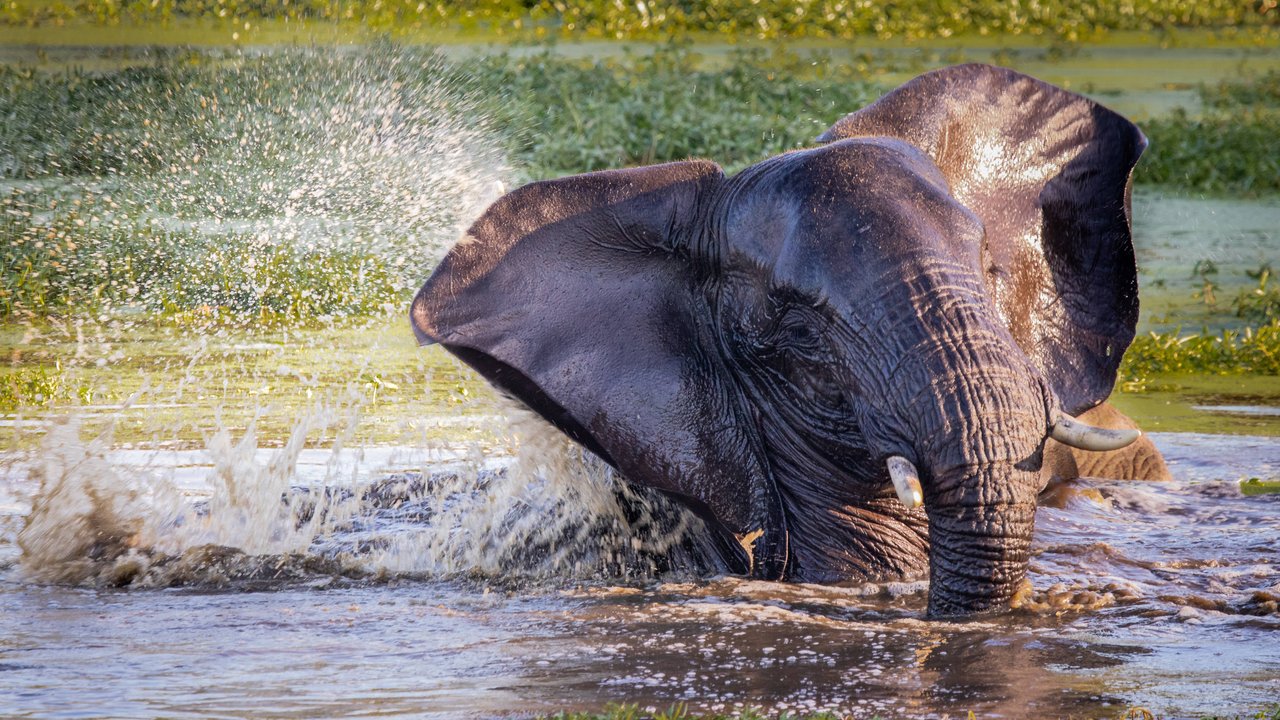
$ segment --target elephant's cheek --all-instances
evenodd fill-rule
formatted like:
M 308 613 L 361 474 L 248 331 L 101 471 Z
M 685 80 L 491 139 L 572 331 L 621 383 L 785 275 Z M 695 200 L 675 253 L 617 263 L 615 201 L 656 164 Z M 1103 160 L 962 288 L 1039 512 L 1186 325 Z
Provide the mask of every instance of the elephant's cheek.
M 960 616 L 1005 610 L 1024 581 L 1028 564 L 1035 510 L 1034 502 L 1016 504 L 953 506 L 929 509 L 930 525 L 930 581 L 928 613 L 930 617 Z

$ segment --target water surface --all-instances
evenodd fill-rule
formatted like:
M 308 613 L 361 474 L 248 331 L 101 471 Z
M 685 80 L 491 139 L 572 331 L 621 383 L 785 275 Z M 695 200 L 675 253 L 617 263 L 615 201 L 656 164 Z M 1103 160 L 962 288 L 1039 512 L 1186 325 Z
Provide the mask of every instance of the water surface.
M 520 485 L 504 482 L 494 468 L 517 474 L 526 458 L 488 457 L 474 473 L 458 471 L 460 456 L 430 458 L 405 448 L 342 458 L 309 450 L 281 475 L 296 488 L 351 487 L 353 478 L 385 485 L 391 467 L 441 468 L 435 490 L 357 501 L 349 518 L 283 552 L 254 555 L 203 546 L 164 519 L 174 517 L 159 491 L 142 500 L 95 501 L 99 513 L 156 524 L 123 541 L 152 566 L 135 574 L 105 572 L 113 550 L 100 542 L 77 558 L 48 547 L 43 568 L 20 563 L 14 541 L 40 491 L 13 464 L 1 485 L 4 571 L 0 585 L 0 714 L 13 717 L 57 716 L 294 717 L 354 714 L 477 717 L 600 708 L 613 701 L 660 707 L 679 701 L 707 712 L 745 707 L 924 717 L 967 712 L 1001 716 L 1115 715 L 1136 704 L 1173 718 L 1260 708 L 1280 695 L 1280 575 L 1275 548 L 1280 495 L 1243 497 L 1238 477 L 1280 472 L 1280 446 L 1270 439 L 1172 433 L 1155 436 L 1177 479 L 1163 484 L 1084 480 L 1059 492 L 1038 514 L 1031 592 L 1010 616 L 959 622 L 926 621 L 924 583 L 829 587 L 758 582 L 706 573 L 693 556 L 668 569 L 602 557 L 618 528 L 570 540 L 556 559 L 525 557 L 546 534 L 513 528 L 511 510 L 543 497 L 533 528 L 563 528 L 609 515 L 608 502 L 544 476 Z M 300 516 L 286 513 L 244 523 L 219 484 L 215 453 L 98 452 L 113 472 L 145 474 L 205 509 L 186 517 L 225 525 L 221 545 L 287 542 Z M 59 498 L 95 485 L 75 468 L 65 467 Z M 59 564 L 80 567 L 78 587 L 40 580 Z M 254 450 L 241 467 L 267 470 L 283 451 Z M 609 478 L 581 470 L 568 482 L 607 485 Z M 64 507 L 55 513 L 64 528 L 84 518 Z M 478 561 L 477 548 L 503 564 Z

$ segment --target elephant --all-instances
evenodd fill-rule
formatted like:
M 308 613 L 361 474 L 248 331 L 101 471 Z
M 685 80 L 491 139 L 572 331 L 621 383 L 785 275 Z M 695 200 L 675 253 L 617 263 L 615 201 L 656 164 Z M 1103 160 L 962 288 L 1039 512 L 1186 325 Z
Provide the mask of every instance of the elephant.
M 734 544 L 733 571 L 768 580 L 835 583 L 929 577 L 927 616 L 946 617 L 1005 611 L 1025 582 L 1038 495 L 1052 476 L 1071 476 L 1091 456 L 1128 453 L 1104 467 L 1122 477 L 1162 476 L 1160 453 L 1107 404 L 1122 355 L 1134 337 L 1139 309 L 1130 223 L 1131 173 L 1148 141 L 1134 124 L 1091 100 L 1005 68 L 971 63 L 925 73 L 835 123 L 810 147 L 786 152 L 730 175 L 702 158 L 528 183 L 496 200 L 438 264 L 410 305 L 411 325 L 420 344 L 437 343 L 613 467 L 624 480 L 676 496 Z M 1074 417 L 1096 408 L 1114 427 L 1094 427 Z

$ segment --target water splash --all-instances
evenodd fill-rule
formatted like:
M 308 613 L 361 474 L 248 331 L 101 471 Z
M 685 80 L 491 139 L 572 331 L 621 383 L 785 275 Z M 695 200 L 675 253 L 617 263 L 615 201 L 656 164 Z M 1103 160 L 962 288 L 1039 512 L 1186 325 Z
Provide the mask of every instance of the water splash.
M 149 65 L 83 79 L 67 88 L 61 78 L 34 74 L 18 98 L 33 102 L 67 102 L 84 127 L 68 131 L 60 115 L 37 107 L 14 107 L 15 130 L 0 151 L 0 171 L 16 179 L 0 199 L 0 233 L 12 238 L 18 261 L 30 260 L 35 273 L 8 302 L 19 313 L 61 308 L 74 314 L 135 310 L 192 311 L 204 316 L 281 316 L 294 320 L 367 314 L 395 301 L 415 284 L 480 211 L 500 195 L 510 179 L 500 139 L 462 76 L 435 51 L 386 43 L 356 50 L 289 49 L 254 55 L 158 53 Z
M 77 583 L 172 584 L 224 577 L 238 556 L 259 576 L 261 562 L 338 561 L 340 573 L 494 574 L 509 562 L 488 560 L 490 553 L 526 559 L 501 533 L 534 543 L 534 532 L 557 524 L 537 512 L 561 512 L 576 501 L 537 502 L 526 486 L 561 495 L 585 477 L 561 480 L 515 470 L 479 482 L 480 446 L 471 447 L 471 469 L 432 479 L 420 469 L 414 497 L 401 496 L 433 530 L 418 528 L 416 545 L 374 540 L 393 519 L 372 474 L 342 478 L 334 467 L 303 490 L 297 466 L 302 450 L 331 428 L 347 428 L 330 449 L 337 458 L 352 441 L 356 422 L 338 416 L 366 405 L 379 388 L 360 388 L 333 407 L 317 406 L 308 383 L 304 409 L 270 404 L 269 387 L 294 371 L 277 364 L 247 392 L 227 393 L 237 377 L 200 377 L 191 369 L 211 354 L 210 339 L 226 335 L 215 321 L 223 314 L 330 320 L 343 314 L 402 314 L 409 293 L 468 224 L 503 191 L 509 172 L 493 128 L 457 71 L 432 50 L 381 43 L 364 49 L 284 50 L 262 55 L 161 55 L 152 65 L 93 79 L 76 89 L 111 109 L 67 147 L 16 145 L 6 172 L 50 181 L 16 186 L 9 200 L 22 224 L 14 235 L 31 246 L 50 240 L 69 257 L 70 272 L 51 286 L 72 309 L 72 322 L 54 332 L 77 347 L 67 365 L 73 378 L 129 359 L 100 336 L 127 334 L 139 320 L 127 310 L 180 310 L 198 322 L 177 332 L 190 357 L 163 373 L 146 396 L 153 406 L 207 406 L 217 418 L 200 423 L 209 471 L 193 497 L 159 470 L 128 468 L 111 461 L 110 431 L 84 443 L 82 419 L 68 420 L 48 432 L 28 479 L 35 484 L 20 537 L 22 567 L 31 577 Z M 265 459 L 257 419 L 284 412 L 288 439 Z M 366 360 L 336 359 L 316 371 L 376 368 L 380 347 L 361 348 Z M 253 414 L 241 437 L 231 437 L 240 419 L 222 419 L 227 415 Z M 139 269 L 120 288 L 119 262 Z M 538 556 L 545 568 L 561 568 L 568 561 Z M 159 427 L 147 445 L 173 442 Z M 92 314 L 75 303 L 92 295 Z M 604 553 L 618 566 L 626 552 Z M 97 113 L 96 102 L 83 102 L 87 114 Z M 202 576 L 198 563 L 219 567 Z M 575 515 L 585 529 L 599 526 Z M 451 412 L 435 405 L 425 413 Z M 472 543 L 452 542 L 463 533 Z
M 285 447 L 269 451 L 263 461 L 252 426 L 237 443 L 223 429 L 213 435 L 205 451 L 211 462 L 204 481 L 211 493 L 194 495 L 178 485 L 171 468 L 124 464 L 114 458 L 110 430 L 84 441 L 81 420 L 73 415 L 51 427 L 29 467 L 29 506 L 17 535 L 19 570 L 28 578 L 42 582 L 97 585 L 125 585 L 220 584 L 226 580 L 226 569 L 206 561 L 211 556 L 288 556 L 304 553 L 315 539 L 345 519 L 350 503 L 330 502 L 324 512 L 303 520 L 299 511 L 302 503 L 288 491 L 296 477 L 299 454 L 310 431 L 327 428 L 340 413 L 310 413 L 302 418 Z
M 485 475 L 481 493 L 451 482 L 434 482 L 417 501 L 433 521 L 407 532 L 401 526 L 373 561 L 381 569 L 438 576 L 475 575 L 494 578 L 636 581 L 671 572 L 704 573 L 726 570 L 702 520 L 680 504 L 648 489 L 635 487 L 618 477 L 613 469 L 527 409 L 512 402 L 506 409 L 514 459 L 504 471 Z
M 110 433 L 104 433 L 85 443 L 80 440 L 80 423 L 73 418 L 54 426 L 47 434 L 30 475 L 38 487 L 30 499 L 30 508 L 16 537 L 22 569 L 33 579 L 48 582 L 79 583 L 92 578 L 114 583 L 120 569 L 134 565 L 135 548 L 154 544 L 167 526 L 172 526 L 181 515 L 181 497 L 171 485 L 118 474 L 106 456 L 110 446 Z
M 401 314 L 409 292 L 479 212 L 503 192 L 509 174 L 496 133 L 454 68 L 432 50 L 381 44 L 357 50 L 299 49 L 223 57 L 213 53 L 158 56 L 147 66 L 89 79 L 69 90 L 35 76 L 30 82 L 73 94 L 91 132 L 69 136 L 29 131 L 4 151 L 5 174 L 44 180 L 16 184 L 6 202 L 12 234 L 25 250 L 65 254 L 43 259 L 65 269 L 36 301 L 69 306 L 72 322 L 31 332 L 74 341 L 70 385 L 81 368 L 106 368 L 129 359 L 102 336 L 127 334 L 137 321 L 131 310 L 182 311 L 198 322 L 176 330 L 185 354 L 144 393 L 151 406 L 203 408 L 201 465 L 208 468 L 195 486 L 182 487 L 165 468 L 124 464 L 114 460 L 111 431 L 89 431 L 85 409 L 51 428 L 29 466 L 27 511 L 17 538 L 24 573 L 41 581 L 123 585 L 213 584 L 283 577 L 416 575 L 530 579 L 646 577 L 678 567 L 702 567 L 713 554 L 700 547 L 701 521 L 658 495 L 631 489 L 605 466 L 522 410 L 509 432 L 508 455 L 495 466 L 477 443 L 454 455 L 454 468 L 326 467 L 319 477 L 301 478 L 300 455 L 332 429 L 331 457 L 348 455 L 361 410 L 383 384 L 361 390 L 358 380 L 328 406 L 307 387 L 304 407 L 273 406 L 269 387 L 295 371 L 278 363 L 251 383 L 264 389 L 228 393 L 237 377 L 198 376 L 192 368 L 210 359 L 220 316 L 326 319 L 386 310 Z M 283 447 L 267 450 L 278 436 L 259 433 L 259 419 L 285 411 Z M 374 356 L 332 363 L 339 367 L 377 368 Z M 146 444 L 157 448 L 173 441 L 161 426 Z M 19 115 L 34 128 L 45 120 L 34 110 Z M 223 419 L 223 410 L 252 419 Z
M 113 462 L 110 432 L 83 441 L 81 423 L 73 417 L 53 427 L 45 437 L 29 475 L 34 484 L 17 541 L 20 569 L 31 579 L 44 582 L 113 586 L 228 585 L 270 586 L 274 583 L 399 576 L 445 578 L 478 577 L 497 582 L 641 581 L 672 573 L 701 574 L 725 570 L 701 520 L 677 503 L 619 480 L 611 469 L 525 409 L 510 407 L 513 459 L 489 470 L 475 447 L 451 472 L 391 474 L 340 463 L 342 439 L 334 442 L 322 477 L 302 478 L 298 462 L 309 435 L 341 425 L 354 426 L 358 404 L 342 408 L 317 407 L 300 419 L 284 447 L 263 451 L 251 426 L 237 442 L 224 428 L 211 436 L 206 446 L 207 468 L 201 492 L 183 491 L 172 475 Z

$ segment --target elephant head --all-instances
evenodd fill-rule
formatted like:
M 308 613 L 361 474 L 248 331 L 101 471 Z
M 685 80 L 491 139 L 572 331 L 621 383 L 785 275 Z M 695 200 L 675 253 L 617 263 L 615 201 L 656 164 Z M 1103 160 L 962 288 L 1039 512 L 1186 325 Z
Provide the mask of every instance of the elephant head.
M 1097 448 L 1121 446 L 1136 434 L 1097 432 L 1069 418 L 1107 398 L 1137 318 L 1136 272 L 1129 227 L 1129 177 L 1146 141 L 1132 123 L 1087 99 L 1006 69 L 970 64 L 927 73 L 836 123 L 814 148 L 788 152 L 727 178 L 716 164 L 698 160 L 581 175 L 527 185 L 496 201 L 444 258 L 413 301 L 410 318 L 420 343 L 438 342 L 635 482 L 676 495 L 743 544 L 738 568 L 764 578 L 825 582 L 930 575 L 929 614 L 965 614 L 1005 608 L 1025 575 L 1046 437 Z

